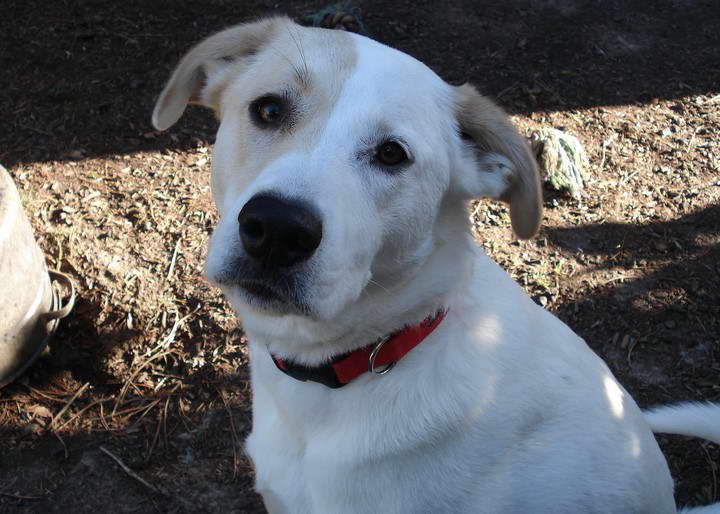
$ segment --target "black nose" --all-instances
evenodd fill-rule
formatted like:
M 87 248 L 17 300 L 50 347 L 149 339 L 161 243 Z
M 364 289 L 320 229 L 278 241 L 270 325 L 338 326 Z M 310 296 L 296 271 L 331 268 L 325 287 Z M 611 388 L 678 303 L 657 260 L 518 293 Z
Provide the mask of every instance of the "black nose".
M 320 244 L 322 237 L 322 223 L 318 216 L 299 202 L 286 200 L 267 194 L 261 194 L 250 199 L 243 207 L 238 218 L 241 241 L 246 252 L 267 267 L 288 267 L 310 258 Z

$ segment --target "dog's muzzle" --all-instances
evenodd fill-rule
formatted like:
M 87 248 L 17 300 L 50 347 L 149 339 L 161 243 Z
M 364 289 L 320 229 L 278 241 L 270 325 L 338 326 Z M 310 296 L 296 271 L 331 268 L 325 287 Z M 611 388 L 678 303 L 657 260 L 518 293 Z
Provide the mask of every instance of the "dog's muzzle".
M 320 245 L 322 238 L 322 223 L 319 217 L 306 205 L 299 201 L 283 199 L 270 194 L 259 194 L 250 199 L 241 210 L 238 217 L 240 238 L 247 255 L 264 268 L 269 269 L 288 268 L 309 259 Z

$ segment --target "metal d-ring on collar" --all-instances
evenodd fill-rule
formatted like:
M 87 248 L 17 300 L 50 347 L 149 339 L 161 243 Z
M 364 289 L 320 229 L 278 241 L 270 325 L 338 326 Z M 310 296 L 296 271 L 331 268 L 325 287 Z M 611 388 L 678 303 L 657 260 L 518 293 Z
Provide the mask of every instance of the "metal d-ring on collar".
M 390 340 L 389 336 L 381 339 L 376 345 L 370 355 L 368 361 L 368 368 L 369 372 L 374 374 L 383 375 L 389 372 L 395 365 L 396 361 L 389 363 L 385 368 L 380 371 L 375 371 L 375 361 L 378 354 L 383 345 Z

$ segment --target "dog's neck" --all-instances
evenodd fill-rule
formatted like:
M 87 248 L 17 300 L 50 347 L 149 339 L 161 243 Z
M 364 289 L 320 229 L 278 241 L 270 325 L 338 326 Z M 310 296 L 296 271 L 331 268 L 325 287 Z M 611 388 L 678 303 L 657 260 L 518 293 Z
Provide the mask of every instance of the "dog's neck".
M 416 325 L 440 310 L 451 308 L 456 295 L 469 280 L 474 260 L 479 250 L 467 231 L 450 228 L 467 225 L 467 215 L 463 208 L 460 214 L 465 220 L 440 223 L 436 228 L 438 235 L 434 250 L 409 278 L 393 288 L 369 284 L 361 298 L 337 319 L 329 322 L 313 320 L 299 316 L 272 317 L 254 313 L 242 317 L 243 325 L 250 342 L 254 347 L 303 365 L 312 366 L 326 362 L 334 357 L 371 344 L 375 341 L 404 327 Z M 448 213 L 450 217 L 455 217 L 456 213 Z

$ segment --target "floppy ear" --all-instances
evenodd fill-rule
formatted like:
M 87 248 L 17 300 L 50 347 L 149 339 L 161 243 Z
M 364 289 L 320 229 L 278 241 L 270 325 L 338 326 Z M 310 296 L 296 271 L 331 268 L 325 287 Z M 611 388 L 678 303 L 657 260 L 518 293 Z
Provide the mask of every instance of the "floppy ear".
M 510 122 L 505 112 L 491 101 L 483 96 L 471 85 L 466 84 L 455 89 L 456 97 L 456 115 L 460 130 L 465 138 L 469 138 L 474 148 L 475 169 L 465 172 L 459 179 L 461 187 L 469 196 L 478 197 L 482 196 L 500 199 L 510 204 L 510 211 L 513 230 L 519 238 L 526 239 L 531 237 L 537 232 L 542 214 L 542 194 L 536 161 L 525 138 L 521 136 Z
M 217 110 L 219 106 L 219 94 L 227 82 L 229 69 L 257 53 L 273 36 L 278 26 L 292 23 L 288 18 L 278 17 L 240 25 L 222 31 L 207 38 L 192 48 L 182 59 L 172 74 L 156 103 L 152 116 L 152 124 L 158 130 L 164 130 L 176 123 L 183 113 L 188 103 L 196 103 Z

